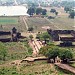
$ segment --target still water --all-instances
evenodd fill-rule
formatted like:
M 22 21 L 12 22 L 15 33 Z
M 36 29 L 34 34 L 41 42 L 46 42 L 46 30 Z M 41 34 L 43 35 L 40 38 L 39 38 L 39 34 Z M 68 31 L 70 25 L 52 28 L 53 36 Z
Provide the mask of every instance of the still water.
M 27 12 L 27 8 L 24 6 L 0 6 L 0 16 L 17 16 L 24 15 L 28 15 Z

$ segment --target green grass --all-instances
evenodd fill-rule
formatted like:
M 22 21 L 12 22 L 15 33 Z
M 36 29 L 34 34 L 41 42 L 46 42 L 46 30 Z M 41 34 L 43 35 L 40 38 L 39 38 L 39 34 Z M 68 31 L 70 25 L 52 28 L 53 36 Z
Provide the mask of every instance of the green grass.
M 27 18 L 27 21 L 28 27 L 34 27 L 34 30 L 37 31 L 45 31 L 47 30 L 41 27 L 48 26 L 52 29 L 60 29 L 64 30 L 62 29 L 67 30 L 74 30 L 75 29 L 74 24 L 74 22 L 75 24 L 74 19 L 69 18 L 68 15 L 61 15 L 55 16 L 55 14 L 53 13 L 48 12 L 47 15 L 50 16 L 54 16 L 56 18 L 52 19 L 48 19 L 47 17 L 43 18 L 37 17 L 38 18 L 33 17 Z
M 54 18 L 56 19 L 52 19 L 42 18 L 36 18 L 30 17 L 32 18 L 27 18 L 28 20 L 27 21 L 28 27 L 33 27 L 34 29 L 34 31 L 45 31 L 47 30 L 41 27 L 48 26 L 52 29 L 58 29 L 71 30 L 73 29 L 74 31 L 74 20 L 69 18 L 66 16 L 58 16 L 56 17 Z
M 45 26 L 49 26 L 50 23 L 44 18 L 38 18 L 40 17 L 35 18 L 31 17 L 32 18 L 27 18 L 27 21 L 28 27 L 33 27 L 34 29 L 34 31 L 47 31 L 41 27 Z
M 69 30 L 75 29 L 74 26 L 74 22 L 75 24 L 74 19 L 72 19 L 68 17 L 69 15 L 69 14 L 65 12 L 62 8 L 52 7 L 50 8 L 45 8 L 49 11 L 47 11 L 47 16 L 52 16 L 56 18 L 54 19 L 50 19 L 49 22 L 53 25 L 50 25 L 52 29 L 68 29 L 66 30 L 70 29 Z M 50 10 L 51 9 L 57 9 L 55 10 L 59 13 L 58 14 L 56 17 L 55 13 L 51 13 Z
M 62 16 L 60 17 L 58 16 L 54 19 L 49 21 L 52 22 L 54 26 L 58 29 L 68 29 L 66 30 L 70 29 L 68 30 L 74 29 L 74 20 L 67 17 Z
M 0 17 L 0 26 L 1 24 L 3 25 L 7 24 L 5 25 L 10 24 L 18 24 L 18 18 L 16 17 Z
M 22 18 L 21 18 L 18 16 L 0 16 L 0 30 L 3 31 L 11 31 L 14 26 L 19 32 L 23 32 L 24 31 L 25 32 L 26 31 L 26 27 L 24 23 L 23 22 Z
M 14 66 L 12 65 L 10 66 L 9 64 L 7 68 L 7 66 L 0 67 L 0 75 L 63 75 L 67 73 L 62 72 L 64 71 L 58 70 L 57 70 L 55 66 L 53 64 L 49 64 L 45 61 L 36 61 L 31 65 L 30 63 L 24 62 L 19 66 L 15 65 Z M 69 74 L 67 74 L 67 75 L 71 75 Z
M 29 46 L 27 41 L 23 41 L 25 42 L 20 42 L 18 43 L 16 42 L 4 43 L 8 51 L 7 50 L 8 54 L 6 57 L 6 61 L 0 60 L 0 65 L 13 60 L 17 60 L 24 59 L 28 56 L 32 56 L 32 48 Z
M 17 71 L 15 66 L 11 66 L 13 67 L 4 67 L 0 68 L 0 75 L 22 75 L 24 74 L 19 74 L 18 71 Z
M 75 63 L 71 63 L 73 64 L 69 64 L 75 68 Z
M 27 42 L 23 42 L 15 43 L 17 42 L 13 42 L 11 43 L 7 43 L 5 44 L 8 49 L 8 57 L 7 58 L 11 60 L 19 59 L 23 59 L 27 56 L 31 56 L 32 54 L 32 50 L 30 46 L 29 46 Z

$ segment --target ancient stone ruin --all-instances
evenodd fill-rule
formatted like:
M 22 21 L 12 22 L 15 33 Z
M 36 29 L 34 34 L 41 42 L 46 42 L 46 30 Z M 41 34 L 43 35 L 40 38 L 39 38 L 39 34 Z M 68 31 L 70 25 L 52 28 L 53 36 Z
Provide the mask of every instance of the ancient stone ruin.
M 53 41 L 61 41 L 60 45 L 69 46 L 71 46 L 73 41 L 74 43 L 75 41 L 75 31 L 73 30 L 55 30 L 49 29 L 47 30 L 50 35 L 51 36 Z
M 17 30 L 14 26 L 12 30 L 13 31 L 0 31 L 0 41 L 3 42 L 17 42 L 21 35 L 21 33 L 17 32 Z

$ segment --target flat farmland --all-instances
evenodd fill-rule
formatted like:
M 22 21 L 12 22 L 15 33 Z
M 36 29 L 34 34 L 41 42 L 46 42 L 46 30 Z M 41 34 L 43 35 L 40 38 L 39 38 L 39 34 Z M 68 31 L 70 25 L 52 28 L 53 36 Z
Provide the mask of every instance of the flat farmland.
M 18 31 L 22 32 L 26 30 L 26 28 L 21 17 L 19 16 L 4 16 L 6 17 L 2 16 L 0 18 L 0 31 L 12 31 L 10 30 L 14 27 L 16 27 Z
M 46 31 L 46 30 L 48 27 L 52 29 L 56 29 L 67 30 L 75 30 L 75 23 L 74 19 L 72 19 L 68 17 L 70 15 L 64 11 L 64 8 L 50 7 L 42 7 L 42 8 L 47 10 L 47 16 L 52 16 L 56 18 L 52 19 L 48 19 L 47 17 L 43 18 L 39 17 L 27 17 L 27 20 L 26 20 L 28 27 L 33 27 L 35 31 Z M 56 9 L 56 10 L 58 13 L 57 17 L 53 12 L 52 14 L 50 11 L 51 9 Z
M 47 20 L 51 23 L 52 23 L 52 26 L 53 24 L 56 29 L 64 29 L 71 30 L 71 29 L 75 30 L 75 23 L 74 19 L 69 18 L 69 14 L 64 11 L 64 8 L 52 7 L 46 7 L 42 9 L 46 9 L 47 11 L 47 16 L 52 16 L 56 18 L 54 19 Z M 55 9 L 58 13 L 57 17 L 54 13 L 52 13 L 50 12 L 51 9 Z
M 71 19 L 67 17 L 62 17 L 64 16 L 60 17 L 59 16 L 54 19 L 49 20 L 48 18 L 48 21 L 55 27 L 51 29 L 55 29 L 54 28 L 56 29 L 67 30 L 74 30 L 75 28 L 75 24 L 74 26 L 75 22 L 74 24 L 74 19 Z
M 43 9 L 47 9 L 47 16 L 52 16 L 56 18 L 52 19 L 48 19 L 46 16 L 45 18 L 39 17 L 30 17 L 24 16 L 14 17 L 8 16 L 10 17 L 0 17 L 0 30 L 6 30 L 4 31 L 10 30 L 14 27 L 16 27 L 18 31 L 23 32 L 27 32 L 27 31 L 29 27 L 33 27 L 34 28 L 34 32 L 42 31 L 40 32 L 45 31 L 49 28 L 52 29 L 70 30 L 75 30 L 75 23 L 74 19 L 72 19 L 68 17 L 69 15 L 69 14 L 65 12 L 63 8 L 60 8 L 54 7 L 53 6 L 54 10 L 55 8 L 58 13 L 57 17 L 54 13 L 50 13 L 50 9 L 52 9 L 52 7 L 51 8 L 49 7 L 50 8 L 47 7 Z
M 0 25 L 11 24 L 18 24 L 18 17 L 0 17 Z
M 33 27 L 35 31 L 41 31 L 46 30 L 41 27 L 48 26 L 50 25 L 50 21 L 49 23 L 45 18 L 41 18 L 37 17 L 38 18 L 34 17 L 30 17 L 32 18 L 27 18 L 27 23 L 28 27 Z
M 12 28 L 15 27 L 19 29 L 18 27 L 19 25 L 19 17 L 15 17 L 7 16 L 3 17 L 5 16 L 1 16 L 0 19 L 0 30 L 7 31 L 11 31 Z
M 40 31 L 46 31 L 46 27 L 50 27 L 52 29 L 61 29 L 66 30 L 64 29 L 68 30 L 72 30 L 73 29 L 74 31 L 75 27 L 74 24 L 74 20 L 67 17 L 68 16 L 64 17 L 66 16 L 60 16 L 62 17 L 58 16 L 54 19 L 42 18 L 34 18 L 36 17 L 27 18 L 26 22 L 27 22 L 28 27 L 33 27 L 35 29 L 33 30 Z

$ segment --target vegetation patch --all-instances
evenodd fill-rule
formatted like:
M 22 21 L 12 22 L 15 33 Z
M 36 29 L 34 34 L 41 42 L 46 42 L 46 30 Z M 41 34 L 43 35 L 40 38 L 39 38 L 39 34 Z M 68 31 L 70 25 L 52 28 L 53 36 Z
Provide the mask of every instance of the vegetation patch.
M 16 17 L 0 17 L 0 24 L 4 25 L 7 24 L 18 24 L 18 18 Z
M 28 44 L 28 42 L 18 42 L 20 43 L 14 42 L 10 42 L 10 43 L 0 43 L 0 56 L 1 60 L 0 58 L 0 64 L 1 64 L 7 61 L 16 60 L 24 59 L 28 56 L 31 56 L 32 54 L 32 49 Z M 2 48 L 1 44 L 4 46 Z

